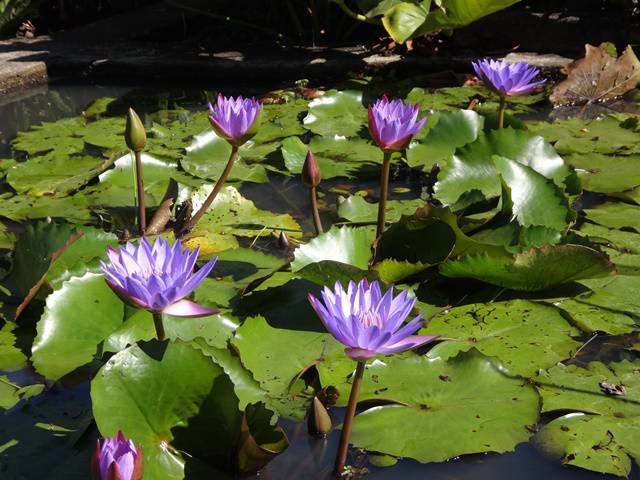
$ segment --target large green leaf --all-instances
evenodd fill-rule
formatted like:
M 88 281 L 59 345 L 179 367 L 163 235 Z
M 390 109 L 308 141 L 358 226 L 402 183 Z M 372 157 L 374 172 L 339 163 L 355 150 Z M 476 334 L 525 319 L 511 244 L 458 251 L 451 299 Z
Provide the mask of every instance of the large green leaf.
M 314 133 L 325 136 L 342 136 L 351 137 L 355 136 L 365 127 L 367 116 L 366 110 L 362 104 L 362 92 L 353 90 L 341 91 L 329 90 L 322 96 L 309 103 L 309 111 L 303 122 L 304 126 Z
M 231 186 L 226 186 L 220 192 L 213 203 L 191 232 L 186 235 L 184 244 L 190 248 L 200 247 L 203 255 L 207 256 L 224 250 L 236 248 L 239 244 L 234 236 L 249 237 L 255 237 L 285 231 L 287 235 L 294 237 L 301 235 L 300 227 L 294 219 L 288 214 L 277 214 L 257 208 L 252 201 L 244 198 L 237 189 Z M 195 212 L 212 190 L 212 185 L 207 185 L 191 194 Z
M 410 2 L 403 1 L 398 3 L 392 7 L 385 11 L 382 21 L 383 25 L 395 42 L 403 43 L 411 37 L 423 24 L 429 12 L 429 5 L 424 6 Z
M 368 202 L 362 197 L 358 195 L 354 195 L 349 197 L 341 203 L 338 208 L 338 215 L 342 218 L 354 223 L 375 223 L 377 219 L 378 209 L 378 203 L 372 203 Z M 386 221 L 390 223 L 397 222 L 404 215 L 411 215 L 419 208 L 425 205 L 424 201 L 420 199 L 415 199 L 411 200 L 388 200 L 386 206 Z
M 390 399 L 393 403 L 371 408 L 356 416 L 351 441 L 357 447 L 398 456 L 413 458 L 421 462 L 441 462 L 463 454 L 512 451 L 518 443 L 526 441 L 531 435 L 530 429 L 537 423 L 539 399 L 533 388 L 525 382 L 505 376 L 489 359 L 472 350 L 447 361 L 441 358 L 431 359 L 413 354 L 403 357 L 396 356 L 371 364 L 366 370 L 360 400 L 377 400 L 387 403 Z
M 434 9 L 427 18 L 423 26 L 418 30 L 417 34 L 421 35 L 441 30 L 458 28 L 469 24 L 483 17 L 508 7 L 520 1 L 518 0 L 440 0 L 438 3 L 439 8 Z
M 609 194 L 618 193 L 630 190 L 640 185 L 640 156 L 636 155 L 630 156 L 610 156 L 594 153 L 568 155 L 564 157 L 568 164 L 576 169 L 584 189 L 593 192 Z
M 312 263 L 329 260 L 351 265 L 366 270 L 371 256 L 371 246 L 374 234 L 370 228 L 332 227 L 331 230 L 318 236 L 305 245 L 302 245 L 295 250 L 295 259 L 290 266 L 294 272 Z
M 32 350 L 32 360 L 39 373 L 49 379 L 55 380 L 91 361 L 96 353 L 98 344 L 105 339 L 122 324 L 124 313 L 124 304 L 111 290 L 105 282 L 103 275 L 88 273 L 81 277 L 74 277 L 63 283 L 61 288 L 47 297 L 46 308 L 38 324 L 38 331 Z
M 551 181 L 528 166 L 504 157 L 493 156 L 492 158 L 497 171 L 503 181 L 506 192 L 507 190 L 512 214 L 519 224 L 526 227 L 534 227 L 538 226 L 561 231 L 567 229 L 570 216 L 570 211 L 568 202 L 562 191 Z
M 426 170 L 430 169 L 433 165 L 445 162 L 455 153 L 456 149 L 475 141 L 482 132 L 485 118 L 470 110 L 460 110 L 453 112 L 439 112 L 429 116 L 427 123 L 427 132 L 425 136 L 411 143 L 407 151 L 407 162 L 412 167 L 421 167 Z
M 454 308 L 435 316 L 421 333 L 428 334 L 437 334 L 450 340 L 440 343 L 429 351 L 428 356 L 432 358 L 450 358 L 459 352 L 475 348 L 485 355 L 496 358 L 507 371 L 514 375 L 531 376 L 541 368 L 547 368 L 570 357 L 582 344 L 572 338 L 582 334 L 579 330 L 569 324 L 557 308 L 523 300 L 486 304 L 475 304 Z
M 230 144 L 210 130 L 195 137 L 192 143 L 186 148 L 186 152 L 179 162 L 186 172 L 200 178 L 215 180 L 219 178 L 227 163 L 231 150 Z M 257 144 L 253 141 L 248 141 L 239 150 L 239 157 L 230 173 L 229 180 L 251 181 L 260 183 L 268 180 L 265 168 L 259 163 L 252 163 L 262 161 L 266 156 L 278 148 L 279 143 Z
M 626 476 L 630 473 L 631 465 L 630 457 L 638 461 L 640 457 L 640 387 L 638 374 L 639 362 L 624 361 L 607 365 L 594 361 L 584 368 L 573 365 L 559 365 L 541 373 L 536 381 L 543 400 L 543 412 L 564 411 L 582 412 L 587 415 L 566 415 L 546 425 L 536 436 L 536 443 L 544 451 L 568 464 L 604 473 Z
M 458 149 L 453 157 L 444 165 L 434 188 L 438 199 L 449 205 L 455 204 L 465 192 L 477 190 L 487 199 L 499 196 L 501 192 L 501 182 L 491 157 L 497 155 L 508 158 L 531 168 L 543 176 L 551 180 L 564 191 L 566 187 L 565 183 L 570 175 L 569 169 L 551 146 L 543 138 L 524 131 L 510 128 L 504 128 L 497 130 L 492 130 L 485 135 L 480 135 L 476 141 Z
M 513 255 L 478 254 L 464 255 L 441 264 L 440 270 L 443 275 L 456 278 L 473 278 L 506 288 L 515 290 L 536 291 L 553 287 L 572 281 L 609 275 L 613 270 L 613 266 L 606 256 L 596 250 L 584 246 L 567 244 L 568 245 L 548 245 L 539 248 L 535 247 L 527 251 Z
M 0 330 L 0 370 L 5 371 L 16 370 L 22 368 L 26 363 L 27 359 L 25 355 L 16 345 L 16 336 L 14 332 L 17 326 L 15 323 L 7 322 Z
M 617 275 L 612 277 L 592 280 L 584 280 L 580 282 L 591 290 L 574 297 L 580 302 L 619 312 L 627 313 L 636 316 L 640 316 L 640 299 L 637 294 L 640 284 L 640 276 Z
M 160 360 L 150 357 L 138 346 L 131 347 L 113 356 L 92 381 L 91 394 L 95 419 L 102 436 L 114 436 L 119 430 L 142 447 L 145 457 L 145 477 L 163 479 L 182 479 L 185 461 L 180 451 L 172 446 L 175 427 L 188 427 L 190 418 L 197 415 L 202 405 L 208 397 L 219 396 L 208 407 L 220 418 L 219 428 L 207 444 L 213 454 L 230 447 L 222 443 L 238 430 L 237 399 L 233 393 L 233 386 L 221 368 L 197 350 L 186 344 L 169 342 Z
M 553 303 L 567 315 L 574 324 L 587 333 L 604 332 L 611 335 L 621 335 L 631 333 L 638 330 L 638 324 L 630 315 L 583 303 L 571 298 L 567 298 Z
M 301 386 L 295 382 L 303 372 L 322 361 L 335 352 L 341 352 L 343 348 L 330 334 L 311 331 L 297 330 L 271 327 L 263 317 L 248 318 L 237 331 L 231 343 L 239 352 L 242 363 L 253 375 L 260 385 L 267 393 L 282 415 L 300 418 L 303 414 L 306 404 L 312 398 L 301 396 Z

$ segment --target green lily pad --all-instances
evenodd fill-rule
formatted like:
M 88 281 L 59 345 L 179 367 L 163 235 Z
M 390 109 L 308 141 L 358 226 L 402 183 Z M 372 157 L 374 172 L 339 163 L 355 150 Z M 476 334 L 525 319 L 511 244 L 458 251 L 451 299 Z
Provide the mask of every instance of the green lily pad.
M 562 459 L 563 463 L 599 472 L 628 477 L 631 467 L 631 458 L 640 459 L 640 396 L 638 386 L 639 362 L 623 361 L 606 365 L 599 362 L 592 362 L 585 369 L 574 365 L 559 365 L 547 371 L 541 372 L 537 380 L 538 389 L 543 399 L 543 412 L 566 411 L 580 412 L 587 415 L 570 414 L 555 420 L 544 427 L 535 438 L 535 442 L 544 452 Z
M 197 224 L 193 230 L 184 237 L 184 245 L 190 248 L 200 247 L 202 253 L 205 257 L 221 251 L 235 248 L 239 246 L 235 236 L 248 237 L 257 237 L 285 231 L 287 235 L 295 238 L 301 235 L 300 225 L 288 214 L 277 214 L 267 211 L 258 209 L 253 202 L 245 198 L 233 186 L 226 186 L 220 192 L 213 203 Z M 195 212 L 213 188 L 209 185 L 202 188 L 191 194 Z
M 454 205 L 466 192 L 477 190 L 487 199 L 499 196 L 501 192 L 501 185 L 495 166 L 491 160 L 494 155 L 505 157 L 531 168 L 538 173 L 554 182 L 563 192 L 566 188 L 566 183 L 571 173 L 569 169 L 551 146 L 543 138 L 524 131 L 510 128 L 489 131 L 486 135 L 480 135 L 476 141 L 458 149 L 455 154 L 444 166 L 438 177 L 438 181 L 435 186 L 436 197 L 445 204 Z
M 478 254 L 466 255 L 447 261 L 439 266 L 443 275 L 456 278 L 474 278 L 495 285 L 513 290 L 534 291 L 542 290 L 580 279 L 601 277 L 610 275 L 614 269 L 607 257 L 596 250 L 580 245 L 549 245 L 539 248 L 535 247 L 527 251 L 513 255 Z
M 429 170 L 434 165 L 444 163 L 455 153 L 456 149 L 475 141 L 482 132 L 485 118 L 470 110 L 460 110 L 455 112 L 439 112 L 429 116 L 427 123 L 427 132 L 425 136 L 411 143 L 407 151 L 407 163 L 412 167 L 421 167 L 425 170 Z
M 186 149 L 186 154 L 180 159 L 180 164 L 187 173 L 203 179 L 215 180 L 219 178 L 227 163 L 231 152 L 231 145 L 211 130 L 195 137 L 192 143 Z M 235 163 L 229 177 L 230 181 L 237 180 L 260 183 L 268 181 L 265 168 L 259 163 L 251 163 L 256 161 L 260 162 L 269 154 L 273 152 L 279 147 L 279 143 L 257 144 L 253 141 L 248 141 L 239 150 L 239 157 Z
M 297 271 L 312 263 L 329 260 L 354 266 L 364 270 L 368 269 L 368 264 L 371 257 L 371 246 L 374 234 L 372 230 L 368 228 L 332 227 L 330 231 L 323 233 L 306 244 L 299 247 L 294 252 L 295 258 L 291 265 L 292 271 Z
M 13 149 L 26 152 L 31 155 L 52 150 L 62 154 L 76 154 L 81 152 L 84 148 L 84 140 L 77 136 L 77 131 L 83 127 L 85 121 L 80 117 L 75 117 L 61 120 L 54 122 L 43 122 L 42 125 L 32 127 L 31 131 L 19 132 L 12 144 Z
M 0 409 L 3 409 L 7 410 L 12 408 L 22 401 L 25 401 L 33 397 L 40 395 L 45 389 L 45 385 L 42 383 L 27 385 L 19 385 L 13 382 L 5 375 L 0 375 Z
M 368 202 L 362 197 L 358 195 L 354 195 L 349 197 L 341 203 L 338 208 L 338 215 L 343 218 L 353 223 L 376 223 L 378 212 L 378 203 L 372 203 Z M 386 205 L 386 214 L 385 218 L 387 222 L 392 223 L 397 222 L 404 215 L 411 215 L 419 208 L 425 206 L 425 201 L 420 199 L 415 199 L 411 200 L 389 200 Z
M 630 316 L 620 312 L 616 312 L 579 302 L 574 299 L 569 298 L 553 303 L 560 309 L 573 321 L 571 322 L 587 333 L 604 332 L 611 335 L 624 335 L 638 330 L 638 323 Z
M 87 198 L 83 195 L 75 195 L 71 197 L 52 197 L 48 196 L 40 197 L 32 197 L 24 195 L 15 195 L 14 197 L 2 199 L 2 215 L 12 220 L 17 221 L 29 219 L 58 218 L 74 223 L 85 223 L 92 218 Z
M 105 282 L 102 275 L 88 273 L 81 277 L 74 277 L 64 283 L 61 288 L 47 297 L 46 307 L 42 317 L 38 323 L 38 332 L 32 348 L 32 362 L 39 373 L 51 380 L 56 380 L 78 367 L 90 362 L 96 353 L 98 344 L 105 339 L 122 324 L 124 313 L 124 304 L 111 290 Z
M 609 194 L 623 192 L 634 188 L 640 185 L 640 156 L 636 155 L 628 156 L 611 156 L 593 153 L 585 153 L 565 156 L 567 163 L 576 169 L 584 190 L 593 192 Z
M 570 216 L 570 211 L 567 199 L 559 188 L 551 181 L 530 167 L 504 157 L 493 156 L 492 160 L 509 196 L 509 205 L 513 216 L 520 225 L 527 227 L 543 227 L 559 231 L 567 229 Z
M 640 207 L 618 202 L 608 202 L 593 208 L 584 210 L 588 220 L 603 226 L 610 228 L 628 228 L 640 233 Z
M 428 358 L 451 358 L 459 352 L 474 348 L 489 357 L 495 357 L 510 374 L 530 377 L 541 368 L 548 368 L 569 357 L 583 344 L 573 339 L 582 333 L 566 321 L 559 310 L 553 307 L 524 300 L 509 301 L 486 304 L 474 304 L 451 309 L 433 317 L 421 334 L 437 334 L 449 340 L 438 344 L 427 353 Z
M 591 241 L 598 242 L 605 240 L 609 246 L 614 248 L 622 253 L 629 253 L 640 254 L 640 234 L 615 229 L 611 229 L 590 223 L 584 223 L 580 229 L 580 233 L 585 234 Z
M 27 358 L 21 350 L 15 345 L 16 341 L 16 337 L 14 331 L 18 325 L 14 323 L 9 322 L 4 324 L 0 330 L 0 370 L 5 371 L 16 370 L 22 368 L 26 363 Z
M 329 90 L 322 96 L 309 102 L 309 111 L 303 122 L 304 127 L 314 133 L 325 136 L 336 136 L 354 137 L 365 128 L 367 120 L 367 112 L 362 103 L 362 92 L 353 90 L 340 91 L 336 90 Z
M 206 399 L 215 392 L 219 399 L 209 404 L 221 422 L 215 437 L 207 444 L 213 455 L 223 447 L 227 452 L 228 446 L 220 445 L 224 438 L 229 438 L 231 432 L 237 433 L 238 427 L 234 417 L 238 412 L 233 386 L 221 368 L 204 355 L 187 344 L 169 342 L 160 360 L 150 357 L 137 345 L 114 355 L 92 381 L 91 392 L 95 419 L 102 436 L 114 436 L 119 430 L 143 448 L 145 459 L 145 477 L 181 480 L 184 476 L 185 460 L 179 450 L 172 446 L 175 427 L 188 427 L 190 418 L 197 415 Z M 232 420 L 228 424 L 225 419 Z
M 263 317 L 248 318 L 237 331 L 231 343 L 239 352 L 242 363 L 253 375 L 263 389 L 269 394 L 281 415 L 297 418 L 301 418 L 304 414 L 306 405 L 312 398 L 299 395 L 302 387 L 295 382 L 303 372 L 336 351 L 342 351 L 343 347 L 328 333 L 278 328 L 271 327 Z
M 350 441 L 357 447 L 396 456 L 409 457 L 424 463 L 445 461 L 463 454 L 512 451 L 518 443 L 527 441 L 531 434 L 530 429 L 538 420 L 538 396 L 533 388 L 520 380 L 506 376 L 488 359 L 472 350 L 447 361 L 441 358 L 433 359 L 412 354 L 405 357 L 394 356 L 383 362 L 375 362 L 366 369 L 360 400 L 377 400 L 394 403 L 373 407 L 356 416 Z M 435 435 L 434 432 L 446 432 L 446 435 Z
M 590 280 L 584 280 L 580 282 L 591 290 L 587 292 L 582 293 L 575 297 L 577 301 L 614 311 L 626 313 L 636 316 L 640 316 L 640 300 L 637 294 L 640 284 L 640 276 L 617 275 L 612 277 Z
M 296 99 L 281 104 L 269 105 L 263 105 L 262 123 L 253 141 L 259 144 L 285 138 L 292 135 L 303 135 L 306 131 L 299 119 L 308 109 L 308 104 L 306 100 L 302 99 Z

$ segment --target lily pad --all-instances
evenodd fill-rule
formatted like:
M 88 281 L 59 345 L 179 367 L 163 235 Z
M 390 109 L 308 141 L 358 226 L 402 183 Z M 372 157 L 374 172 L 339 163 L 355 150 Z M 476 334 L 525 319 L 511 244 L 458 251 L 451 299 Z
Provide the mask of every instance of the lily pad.
M 372 203 L 368 202 L 361 196 L 355 195 L 349 197 L 341 203 L 338 208 L 338 215 L 343 218 L 353 223 L 375 223 L 377 219 L 378 209 L 378 203 Z M 415 199 L 411 200 L 388 200 L 387 204 L 385 220 L 390 223 L 397 222 L 404 215 L 411 215 L 419 208 L 425 205 L 425 201 L 420 199 Z
M 357 447 L 391 455 L 413 458 L 421 462 L 441 462 L 464 454 L 511 451 L 518 443 L 527 441 L 531 434 L 530 429 L 538 420 L 538 397 L 534 389 L 526 383 L 505 375 L 488 359 L 472 350 L 447 361 L 441 358 L 431 359 L 413 354 L 402 358 L 396 356 L 384 361 L 373 362 L 366 370 L 360 400 L 395 402 L 371 408 L 356 416 L 351 441 Z M 435 435 L 434 432 L 445 432 L 447 435 Z
M 570 414 L 555 420 L 544 427 L 536 437 L 536 445 L 549 454 L 562 459 L 563 463 L 604 473 L 610 473 L 621 476 L 629 476 L 632 457 L 637 461 L 640 457 L 640 416 L 638 380 L 639 362 L 624 361 L 605 365 L 599 362 L 592 362 L 585 369 L 574 365 L 559 365 L 541 373 L 536 381 L 543 400 L 543 412 L 566 411 L 581 412 L 585 415 Z
M 486 356 L 493 357 L 511 374 L 529 377 L 542 368 L 548 368 L 569 357 L 583 344 L 573 339 L 582 333 L 566 321 L 559 310 L 553 307 L 524 300 L 486 304 L 474 304 L 451 309 L 433 317 L 421 334 L 437 334 L 449 340 L 438 344 L 427 353 L 428 357 L 446 359 L 454 356 L 459 352 L 475 348 Z
M 357 267 L 364 270 L 368 269 L 368 264 L 371 257 L 371 246 L 374 234 L 373 230 L 368 228 L 332 227 L 330 231 L 320 235 L 305 245 L 302 245 L 295 250 L 295 259 L 290 266 L 294 272 L 312 263 L 327 260 L 339 262 Z
M 567 315 L 574 324 L 587 333 L 604 332 L 611 335 L 622 335 L 634 332 L 639 328 L 637 322 L 630 316 L 620 312 L 611 311 L 606 309 L 576 301 L 577 300 L 569 298 L 553 303 Z
M 16 370 L 22 368 L 26 363 L 27 358 L 23 352 L 15 345 L 16 341 L 16 337 L 14 331 L 18 325 L 9 322 L 4 324 L 0 330 L 0 370 L 5 371 Z
M 567 163 L 576 168 L 584 190 L 600 193 L 611 194 L 631 190 L 640 185 L 640 156 L 636 155 L 624 156 L 611 156 L 594 153 L 586 153 L 564 156 Z
M 443 275 L 456 278 L 474 278 L 495 285 L 515 290 L 532 291 L 542 290 L 580 279 L 608 276 L 615 269 L 606 256 L 596 250 L 580 245 L 547 245 L 539 248 L 535 247 L 527 251 L 513 255 L 478 254 L 466 255 L 447 261 L 439 266 Z
M 305 127 L 314 133 L 325 136 L 337 136 L 354 137 L 365 127 L 367 119 L 367 112 L 362 103 L 362 92 L 353 90 L 340 91 L 336 90 L 329 90 L 322 96 L 315 99 L 309 103 L 309 112 L 302 122 Z
M 236 236 L 245 237 L 257 237 L 285 231 L 288 236 L 296 237 L 301 235 L 300 225 L 288 214 L 278 214 L 258 209 L 253 202 L 243 197 L 236 188 L 227 185 L 220 192 L 210 207 L 197 224 L 193 230 L 184 237 L 184 245 L 192 249 L 198 246 L 205 257 L 221 251 L 239 247 Z M 196 210 L 212 190 L 209 184 L 191 194 L 191 199 Z
M 588 220 L 603 226 L 610 228 L 628 228 L 640 233 L 640 207 L 619 202 L 608 202 L 593 208 L 584 210 Z

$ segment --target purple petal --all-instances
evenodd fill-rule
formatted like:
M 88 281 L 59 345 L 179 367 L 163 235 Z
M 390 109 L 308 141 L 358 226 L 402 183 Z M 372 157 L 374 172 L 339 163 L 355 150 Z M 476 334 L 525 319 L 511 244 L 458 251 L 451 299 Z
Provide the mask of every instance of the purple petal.
M 172 316 L 185 317 L 199 317 L 213 315 L 220 312 L 218 309 L 214 308 L 205 307 L 185 299 L 183 299 L 168 306 L 161 312 Z
M 379 349 L 379 352 L 383 354 L 391 354 L 413 349 L 433 341 L 439 337 L 435 335 L 433 336 L 413 336 L 407 337 L 394 344 L 385 346 L 385 347 Z

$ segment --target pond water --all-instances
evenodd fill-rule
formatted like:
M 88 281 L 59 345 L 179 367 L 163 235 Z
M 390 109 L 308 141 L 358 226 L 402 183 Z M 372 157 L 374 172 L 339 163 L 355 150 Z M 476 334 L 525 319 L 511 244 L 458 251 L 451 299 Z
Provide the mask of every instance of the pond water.
M 160 110 L 182 108 L 189 110 L 202 110 L 211 93 L 195 89 L 77 84 L 59 82 L 0 103 L 0 159 L 14 155 L 10 144 L 19 131 L 25 131 L 35 125 L 81 114 L 95 100 L 106 97 L 117 97 L 114 109 L 123 112 L 130 104 L 142 115 Z M 446 462 L 422 464 L 414 460 L 404 459 L 389 467 L 376 467 L 369 462 L 366 454 L 353 450 L 350 463 L 371 479 L 411 479 L 428 478 L 432 480 L 474 479 L 479 480 L 540 480 L 566 480 L 613 479 L 617 477 L 561 465 L 558 461 L 544 456 L 530 443 L 520 443 L 512 453 L 499 454 L 489 453 L 463 456 Z M 281 419 L 280 423 L 290 440 L 290 447 L 270 463 L 256 478 L 275 479 L 329 479 L 339 436 L 336 429 L 326 438 L 314 438 L 307 435 L 306 424 Z M 269 182 L 241 184 L 240 191 L 243 196 L 255 202 L 257 208 L 279 213 L 289 213 L 309 233 L 313 228 L 308 213 L 309 206 L 307 191 L 296 178 L 268 172 Z M 606 361 L 635 357 L 621 347 L 627 344 L 617 336 L 603 335 L 582 350 L 573 363 L 584 365 L 595 359 Z M 360 182 L 332 179 L 322 184 L 323 202 L 328 205 L 335 205 L 340 197 L 360 191 L 375 195 L 378 190 L 375 179 Z M 33 400 L 34 404 L 50 401 L 41 397 L 53 397 L 64 406 L 68 395 L 75 410 L 79 398 L 88 401 L 89 389 L 81 369 L 75 381 L 66 379 L 65 386 L 57 386 L 50 392 Z M 424 193 L 426 188 L 424 180 L 414 176 L 398 174 L 392 184 L 396 191 L 395 199 L 414 199 Z M 25 465 L 21 473 L 1 452 L 10 440 L 0 435 L 0 477 L 10 479 L 40 479 L 32 466 Z M 13 430 L 16 421 L 25 422 L 26 413 L 15 413 L 16 408 L 0 418 L 0 430 Z M 39 377 L 23 370 L 9 377 L 20 385 Z M 93 424 L 83 439 L 75 439 L 76 445 L 91 445 L 98 432 Z M 78 464 L 88 461 L 92 448 L 84 448 L 70 463 Z M 335 426 L 341 423 L 343 409 L 334 407 L 331 413 Z M 428 433 L 436 438 L 448 436 L 447 428 Z M 638 468 L 634 464 L 629 479 L 640 480 Z M 272 241 L 263 245 L 266 251 L 277 252 Z M 10 230 L 17 232 L 21 230 L 19 223 L 10 221 Z M 543 414 L 541 425 L 559 415 Z M 602 201 L 597 193 L 590 201 L 589 207 Z M 546 109 L 543 113 L 529 113 L 529 119 L 549 114 Z M 33 327 L 26 326 L 25 337 L 35 334 Z M 10 476 L 1 474 L 8 464 Z M 71 473 L 67 478 L 85 478 Z M 86 372 L 96 373 L 94 364 Z M 332 219 L 330 215 L 323 218 L 328 222 Z M 402 428 L 413 429 L 409 423 Z M 3 185 L 0 191 L 6 191 L 8 187 Z M 43 442 L 41 453 L 47 448 Z

